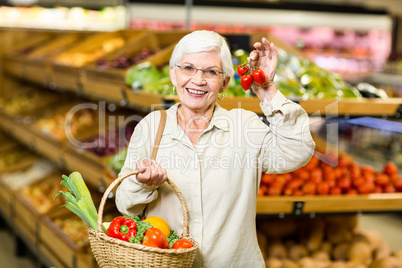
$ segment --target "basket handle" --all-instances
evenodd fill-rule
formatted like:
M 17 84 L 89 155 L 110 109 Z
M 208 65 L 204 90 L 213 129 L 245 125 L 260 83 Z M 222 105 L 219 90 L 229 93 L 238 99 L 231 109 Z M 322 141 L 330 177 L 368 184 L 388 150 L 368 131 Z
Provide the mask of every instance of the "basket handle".
M 100 203 L 99 208 L 97 222 L 97 229 L 99 233 L 102 230 L 101 225 L 102 225 L 104 208 L 106 202 L 110 193 L 115 187 L 118 184 L 123 180 L 128 177 L 133 175 L 137 175 L 139 172 L 135 170 L 119 177 L 112 182 L 108 187 L 104 193 Z M 176 186 L 174 182 L 167 178 L 167 182 L 172 188 L 178 197 L 182 208 L 183 216 L 183 236 L 185 237 L 189 236 L 188 213 L 187 207 L 182 194 L 178 187 Z

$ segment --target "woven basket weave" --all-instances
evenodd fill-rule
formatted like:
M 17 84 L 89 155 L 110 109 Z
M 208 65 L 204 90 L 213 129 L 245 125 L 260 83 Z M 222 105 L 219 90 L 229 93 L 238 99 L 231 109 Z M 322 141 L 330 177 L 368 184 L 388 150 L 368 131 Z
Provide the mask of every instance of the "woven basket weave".
M 102 198 L 99 208 L 97 223 L 97 231 L 90 227 L 88 229 L 90 245 L 95 258 L 100 268 L 135 267 L 162 267 L 171 268 L 192 267 L 198 247 L 198 243 L 194 239 L 189 236 L 188 215 L 187 208 L 182 195 L 180 191 L 174 183 L 168 178 L 167 182 L 172 188 L 180 200 L 183 212 L 183 233 L 180 238 L 185 238 L 192 242 L 194 247 L 186 249 L 161 249 L 128 242 L 107 236 L 102 230 L 101 225 L 102 225 L 103 211 L 107 198 L 114 187 L 127 177 L 138 174 L 138 171 L 133 171 L 122 176 L 113 181 L 106 190 Z

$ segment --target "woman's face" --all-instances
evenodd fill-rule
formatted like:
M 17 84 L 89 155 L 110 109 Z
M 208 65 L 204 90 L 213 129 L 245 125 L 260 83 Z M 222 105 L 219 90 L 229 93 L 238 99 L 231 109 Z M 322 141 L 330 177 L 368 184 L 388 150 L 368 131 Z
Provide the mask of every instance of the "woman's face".
M 210 78 L 206 77 L 201 70 L 199 70 L 193 75 L 184 74 L 179 67 L 171 67 L 170 72 L 172 83 L 176 88 L 178 96 L 182 105 L 194 111 L 204 112 L 209 109 L 214 107 L 218 94 L 223 92 L 227 87 L 230 77 L 224 79 L 224 75 L 220 74 L 215 78 Z M 211 51 L 207 52 L 204 52 L 184 54 L 178 65 L 183 66 L 191 66 L 198 69 L 212 70 L 222 72 L 221 62 L 219 54 L 217 51 Z

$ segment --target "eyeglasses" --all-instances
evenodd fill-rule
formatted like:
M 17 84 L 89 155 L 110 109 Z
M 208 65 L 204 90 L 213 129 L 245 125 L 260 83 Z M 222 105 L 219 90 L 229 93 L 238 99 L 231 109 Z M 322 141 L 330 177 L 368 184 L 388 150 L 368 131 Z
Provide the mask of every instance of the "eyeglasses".
M 208 68 L 206 69 L 196 68 L 192 65 L 189 64 L 185 65 L 181 65 L 181 66 L 176 64 L 176 66 L 180 69 L 181 73 L 185 75 L 192 76 L 196 75 L 196 74 L 198 70 L 202 71 L 204 77 L 208 79 L 218 79 L 222 73 L 223 75 L 224 73 L 225 72 L 221 72 L 219 69 L 215 68 Z

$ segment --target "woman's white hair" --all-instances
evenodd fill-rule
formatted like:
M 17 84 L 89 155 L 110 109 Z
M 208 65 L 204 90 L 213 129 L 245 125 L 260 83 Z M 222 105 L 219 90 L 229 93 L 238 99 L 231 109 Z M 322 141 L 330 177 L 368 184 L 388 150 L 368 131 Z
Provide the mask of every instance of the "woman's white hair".
M 211 51 L 215 51 L 220 52 L 220 56 L 222 64 L 222 69 L 224 73 L 224 77 L 231 77 L 234 75 L 234 71 L 232 62 L 232 58 L 228 43 L 224 37 L 217 33 L 212 31 L 203 30 L 199 30 L 188 34 L 183 37 L 178 43 L 175 47 L 171 56 L 170 63 L 170 67 L 176 67 L 176 64 L 179 64 L 182 58 L 183 54 L 192 53 L 204 52 Z

